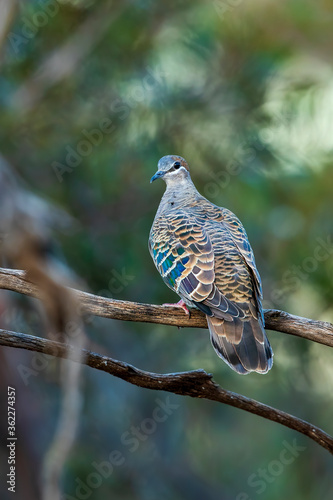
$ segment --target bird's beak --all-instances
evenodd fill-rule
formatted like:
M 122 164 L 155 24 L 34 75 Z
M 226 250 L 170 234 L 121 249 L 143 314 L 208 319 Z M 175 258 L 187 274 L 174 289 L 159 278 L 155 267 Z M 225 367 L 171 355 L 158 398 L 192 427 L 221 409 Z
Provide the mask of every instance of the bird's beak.
M 159 172 L 158 170 L 150 180 L 150 184 L 151 183 L 157 179 L 163 177 L 165 173 L 165 172 L 160 170 Z

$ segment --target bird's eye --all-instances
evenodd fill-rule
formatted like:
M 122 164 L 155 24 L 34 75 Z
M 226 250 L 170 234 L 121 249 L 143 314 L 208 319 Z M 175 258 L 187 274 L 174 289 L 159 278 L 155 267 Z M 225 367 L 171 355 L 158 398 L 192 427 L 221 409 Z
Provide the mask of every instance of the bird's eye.
M 179 161 L 175 161 L 173 165 L 174 169 L 176 169 L 176 170 L 180 168 L 181 167 L 181 163 Z

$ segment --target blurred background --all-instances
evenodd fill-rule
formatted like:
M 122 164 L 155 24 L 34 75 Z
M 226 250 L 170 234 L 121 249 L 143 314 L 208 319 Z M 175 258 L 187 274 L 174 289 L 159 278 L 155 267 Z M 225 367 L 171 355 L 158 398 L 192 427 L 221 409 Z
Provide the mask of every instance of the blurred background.
M 180 0 L 170 4 L 148 0 L 114 2 L 87 0 L 24 0 L 1 3 L 0 152 L 24 180 L 27 189 L 67 211 L 77 222 L 56 234 L 59 256 L 86 282 L 88 291 L 109 297 L 157 304 L 179 300 L 161 281 L 147 250 L 148 233 L 165 186 L 162 182 L 148 185 L 161 155 L 179 154 L 188 160 L 197 189 L 215 204 L 229 208 L 242 220 L 252 244 L 263 283 L 265 308 L 276 308 L 315 319 L 333 322 L 333 233 L 332 228 L 333 132 L 332 2 L 327 0 L 213 1 Z M 77 439 L 66 466 L 63 485 L 64 498 L 174 499 L 330 499 L 333 495 L 331 455 L 305 437 L 269 421 L 220 404 L 141 389 L 85 366 L 82 371 L 84 400 Z M 273 369 L 265 376 L 253 374 L 245 378 L 234 373 L 214 354 L 207 331 L 91 318 L 86 330 L 92 350 L 133 364 L 141 369 L 163 373 L 204 368 L 222 386 L 298 416 L 332 433 L 332 358 L 330 348 L 276 332 L 267 332 L 275 354 Z M 43 458 L 56 427 L 60 401 L 57 362 L 26 351 L 1 348 L 1 398 L 10 384 L 17 389 L 18 447 L 17 498 L 38 499 L 39 473 Z M 8 292 L 1 292 L 1 328 L 43 335 L 33 303 Z M 115 449 L 123 457 L 108 471 L 99 468 Z M 169 404 L 166 420 L 152 425 L 154 409 Z M 11 497 L 2 481 L 3 500 Z M 6 471 L 7 449 L 0 451 Z M 6 421 L 1 421 L 1 435 L 6 435 Z M 288 464 L 280 460 L 287 448 Z

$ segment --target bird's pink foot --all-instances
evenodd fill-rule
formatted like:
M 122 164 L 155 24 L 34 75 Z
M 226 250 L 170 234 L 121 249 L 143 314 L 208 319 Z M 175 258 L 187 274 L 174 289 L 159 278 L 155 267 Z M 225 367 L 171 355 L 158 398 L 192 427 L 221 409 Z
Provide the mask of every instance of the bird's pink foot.
M 163 306 L 172 307 L 176 307 L 181 308 L 184 310 L 185 314 L 189 316 L 190 318 L 190 312 L 185 303 L 183 300 L 181 300 L 177 303 L 166 303 L 162 304 Z

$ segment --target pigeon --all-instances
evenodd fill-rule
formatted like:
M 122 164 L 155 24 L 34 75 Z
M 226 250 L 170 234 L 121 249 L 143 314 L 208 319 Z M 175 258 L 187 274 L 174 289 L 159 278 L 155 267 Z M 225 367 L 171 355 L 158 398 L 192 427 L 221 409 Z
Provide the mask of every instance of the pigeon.
M 189 308 L 196 308 L 203 312 L 206 316 L 212 344 L 218 356 L 224 360 L 232 369 L 240 374 L 254 372 L 265 374 L 271 369 L 273 362 L 273 353 L 264 329 L 264 319 L 262 305 L 262 288 L 260 276 L 256 267 L 254 255 L 245 230 L 240 221 L 230 210 L 215 205 L 200 194 L 192 182 L 188 165 L 185 159 L 176 155 L 168 155 L 159 160 L 158 169 L 150 182 L 160 178 L 166 182 L 166 190 L 162 198 L 149 235 L 149 250 L 156 267 L 167 286 L 177 293 L 181 300 L 175 305 L 182 308 L 189 315 Z

